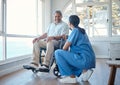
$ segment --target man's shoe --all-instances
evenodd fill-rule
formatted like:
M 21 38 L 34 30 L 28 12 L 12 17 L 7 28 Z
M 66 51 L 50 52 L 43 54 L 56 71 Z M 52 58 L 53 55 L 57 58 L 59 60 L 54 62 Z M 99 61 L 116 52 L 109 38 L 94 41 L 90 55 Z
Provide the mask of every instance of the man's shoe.
M 43 72 L 49 72 L 49 67 L 46 65 L 42 65 L 38 70 L 38 71 Z
M 42 64 L 40 68 L 43 69 L 49 69 L 49 66 L 48 66 L 44 64 L 43 65 Z
M 28 66 L 35 68 L 36 70 L 39 66 L 39 65 L 35 63 L 32 63 Z
M 23 69 L 24 68 L 29 70 L 30 69 L 37 69 L 38 68 L 38 64 L 34 63 L 30 63 L 29 65 L 23 65 Z

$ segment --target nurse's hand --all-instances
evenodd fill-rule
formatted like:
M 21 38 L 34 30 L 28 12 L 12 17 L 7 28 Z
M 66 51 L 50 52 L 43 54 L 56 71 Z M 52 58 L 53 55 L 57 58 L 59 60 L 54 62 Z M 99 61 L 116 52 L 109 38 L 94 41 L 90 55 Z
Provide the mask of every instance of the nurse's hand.
M 70 42 L 66 42 L 63 47 L 63 50 L 68 50 L 71 44 Z
M 63 34 L 62 37 L 62 39 L 66 40 L 68 37 L 68 35 Z

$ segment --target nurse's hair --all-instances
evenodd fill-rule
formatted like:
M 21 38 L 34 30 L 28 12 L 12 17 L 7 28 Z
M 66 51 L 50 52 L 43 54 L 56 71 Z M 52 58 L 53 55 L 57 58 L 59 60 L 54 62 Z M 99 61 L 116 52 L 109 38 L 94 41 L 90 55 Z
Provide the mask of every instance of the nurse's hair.
M 85 30 L 84 29 L 79 27 L 78 24 L 79 26 L 80 21 L 79 17 L 76 15 L 71 15 L 69 18 L 69 20 L 70 24 L 71 24 L 81 32 L 84 34 L 85 34 Z

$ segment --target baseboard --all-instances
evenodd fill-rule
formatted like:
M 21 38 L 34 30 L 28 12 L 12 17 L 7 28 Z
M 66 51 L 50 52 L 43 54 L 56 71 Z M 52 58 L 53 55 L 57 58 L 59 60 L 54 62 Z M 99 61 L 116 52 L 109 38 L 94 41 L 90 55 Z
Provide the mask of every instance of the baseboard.
M 18 65 L 20 66 L 16 66 L 6 69 L 0 71 L 0 77 L 8 74 L 14 72 L 23 68 L 22 65 Z
M 109 56 L 105 55 L 96 55 L 96 58 L 111 58 Z
M 17 61 L 9 63 L 2 65 L 0 65 L 0 69 L 1 67 L 0 72 L 0 77 L 8 74 L 14 72 L 23 68 L 23 65 L 30 63 L 31 58 L 27 58 Z

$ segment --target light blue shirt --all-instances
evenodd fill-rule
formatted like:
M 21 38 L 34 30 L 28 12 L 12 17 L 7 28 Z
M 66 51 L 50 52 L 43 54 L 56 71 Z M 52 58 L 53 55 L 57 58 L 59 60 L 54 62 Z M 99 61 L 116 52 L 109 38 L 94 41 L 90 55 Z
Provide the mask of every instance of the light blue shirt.
M 47 29 L 46 34 L 47 32 L 47 36 L 59 36 L 64 34 L 68 35 L 69 33 L 69 28 L 67 24 L 68 23 L 66 23 L 62 21 L 61 22 L 57 24 L 53 23 L 51 23 Z
M 70 52 L 75 53 L 75 54 L 80 56 L 84 58 L 84 62 L 86 62 L 86 67 L 90 68 L 93 67 L 94 69 L 95 65 L 95 55 L 90 42 L 87 35 L 85 34 L 87 33 L 84 34 L 81 32 L 76 28 L 74 28 L 71 33 L 67 40 L 67 41 L 71 43 L 70 48 Z

